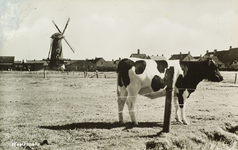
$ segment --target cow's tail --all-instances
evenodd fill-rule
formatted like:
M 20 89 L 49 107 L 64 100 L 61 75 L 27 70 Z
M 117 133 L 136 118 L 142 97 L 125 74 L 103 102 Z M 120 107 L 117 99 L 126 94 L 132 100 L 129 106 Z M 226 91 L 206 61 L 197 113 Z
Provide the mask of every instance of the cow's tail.
M 121 96 L 120 95 L 120 92 L 119 83 L 121 79 L 120 78 L 119 72 L 117 72 L 117 97 Z
M 116 87 L 117 85 L 116 89 L 117 87 L 117 97 L 119 97 L 119 88 L 118 85 L 119 87 L 118 82 L 119 78 L 118 80 L 119 74 L 117 72 L 117 82 Z
M 120 61 L 118 64 L 117 73 L 117 95 L 119 98 L 120 94 L 120 90 L 119 86 L 123 86 L 122 81 L 122 75 L 123 67 L 122 69 L 121 65 L 123 62 L 124 61 Z

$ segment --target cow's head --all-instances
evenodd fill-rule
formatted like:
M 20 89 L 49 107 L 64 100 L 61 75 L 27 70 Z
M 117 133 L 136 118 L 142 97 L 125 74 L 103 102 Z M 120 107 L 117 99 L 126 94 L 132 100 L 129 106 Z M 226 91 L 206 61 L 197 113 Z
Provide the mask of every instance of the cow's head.
M 223 78 L 220 73 L 219 70 L 218 66 L 212 59 L 208 58 L 206 61 L 208 66 L 207 73 L 207 77 L 208 81 L 217 82 L 219 82 L 223 80 Z

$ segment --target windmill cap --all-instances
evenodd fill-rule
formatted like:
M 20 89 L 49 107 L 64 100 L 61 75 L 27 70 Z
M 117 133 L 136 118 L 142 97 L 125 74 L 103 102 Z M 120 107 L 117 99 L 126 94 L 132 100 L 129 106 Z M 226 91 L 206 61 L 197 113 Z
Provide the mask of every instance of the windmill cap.
M 65 37 L 60 33 L 56 33 L 52 35 L 51 38 L 54 39 L 60 39 Z

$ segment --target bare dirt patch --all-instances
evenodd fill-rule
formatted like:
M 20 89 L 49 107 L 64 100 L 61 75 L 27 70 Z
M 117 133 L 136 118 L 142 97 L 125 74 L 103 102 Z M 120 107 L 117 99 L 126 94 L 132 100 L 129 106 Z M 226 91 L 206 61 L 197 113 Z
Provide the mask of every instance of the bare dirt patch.
M 116 88 L 116 76 L 114 72 L 106 73 L 100 73 L 100 78 L 82 78 L 83 75 L 78 72 L 70 73 L 48 72 L 46 80 L 41 72 L 0 72 L 0 79 L 0 148 L 5 149 L 99 149 L 184 149 L 238 149 L 237 143 L 238 107 L 238 84 L 233 84 L 234 80 L 234 72 L 221 72 L 224 77 L 224 81 L 220 83 L 214 83 L 203 81 L 187 101 L 187 114 L 190 125 L 185 126 L 174 121 L 174 112 L 172 112 L 171 132 L 167 134 L 157 134 L 163 129 L 163 121 L 165 98 L 161 98 L 153 100 L 140 96 L 138 97 L 136 107 L 136 114 L 140 126 L 133 128 L 127 128 L 118 124 Z M 130 124 L 130 118 L 126 107 L 124 110 L 126 126 Z

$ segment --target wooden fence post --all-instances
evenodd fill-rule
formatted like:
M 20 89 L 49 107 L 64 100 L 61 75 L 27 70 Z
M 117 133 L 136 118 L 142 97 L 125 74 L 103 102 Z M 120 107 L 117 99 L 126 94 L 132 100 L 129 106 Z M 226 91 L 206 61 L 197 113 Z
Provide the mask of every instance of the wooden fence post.
M 44 67 L 44 77 L 46 80 L 46 69 Z
M 167 69 L 168 83 L 167 81 L 166 96 L 165 103 L 164 118 L 164 122 L 163 131 L 161 132 L 165 132 L 168 133 L 170 130 L 171 113 L 172 100 L 173 84 L 174 68 L 175 67 L 170 67 L 168 71 Z
M 234 84 L 236 84 L 237 78 L 237 72 L 235 75 L 235 79 Z

